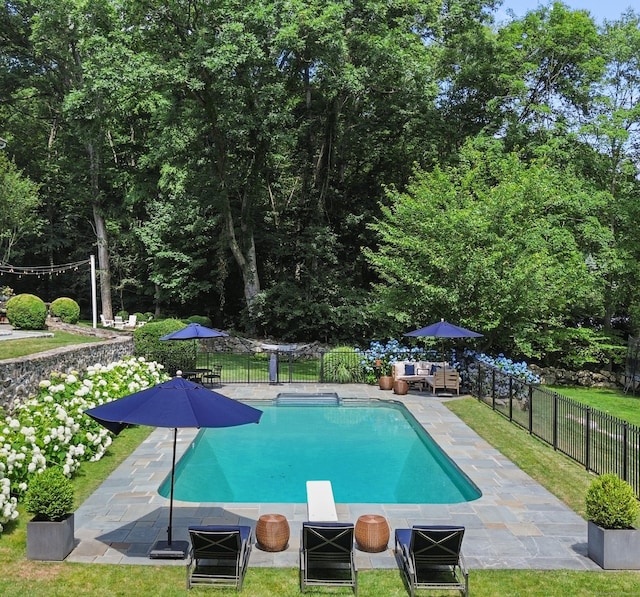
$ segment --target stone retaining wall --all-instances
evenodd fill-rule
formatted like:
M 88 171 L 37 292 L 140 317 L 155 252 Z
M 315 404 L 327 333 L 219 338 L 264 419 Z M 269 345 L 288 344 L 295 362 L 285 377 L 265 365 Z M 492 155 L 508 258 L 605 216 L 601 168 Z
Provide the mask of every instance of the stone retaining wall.
M 25 398 L 36 393 L 41 380 L 48 379 L 53 371 L 67 373 L 73 371 L 81 371 L 94 364 L 99 363 L 105 365 L 121 359 L 126 356 L 133 355 L 134 345 L 132 336 L 127 335 L 95 343 L 64 347 L 28 356 L 0 361 L 0 408 L 6 411 L 10 410 L 16 398 Z
M 532 365 L 530 367 L 532 371 L 541 377 L 541 382 L 546 385 L 563 386 L 561 385 L 572 386 L 615 388 L 624 387 L 625 376 L 623 372 L 613 372 L 602 370 L 597 372 L 587 371 L 572 371 L 564 369 L 551 367 L 542 368 Z

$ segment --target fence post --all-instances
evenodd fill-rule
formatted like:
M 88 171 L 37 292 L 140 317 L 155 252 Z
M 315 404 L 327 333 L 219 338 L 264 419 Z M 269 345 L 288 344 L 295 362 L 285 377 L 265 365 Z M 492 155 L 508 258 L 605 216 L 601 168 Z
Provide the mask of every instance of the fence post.
M 532 434 L 533 424 L 533 386 L 530 384 L 528 384 L 528 401 L 529 405 L 528 422 L 528 429 L 530 434 Z
M 511 376 L 508 377 L 509 383 L 509 421 L 513 420 L 512 412 L 513 414 L 513 380 Z
M 496 372 L 493 368 L 491 374 L 492 379 L 491 383 L 492 385 L 491 389 L 492 401 L 492 407 L 494 411 L 496 407 L 495 400 L 496 400 L 495 383 Z
M 628 474 L 628 423 L 625 421 L 623 424 L 623 480 L 629 481 Z
M 587 406 L 586 411 L 586 415 L 585 444 L 585 467 L 587 471 L 591 470 L 590 467 L 590 438 L 591 416 L 591 408 Z
M 320 376 L 319 374 L 320 379 L 320 383 L 324 383 L 325 382 L 324 375 L 324 361 L 326 352 L 320 351 Z
M 483 381 L 482 383 L 483 378 L 482 363 L 478 361 L 476 361 L 478 364 L 478 372 L 476 382 L 477 392 L 477 396 L 478 400 L 482 401 L 483 391 Z
M 558 417 L 557 413 L 558 409 L 557 406 L 558 398 L 558 394 L 554 392 L 553 394 L 552 417 L 552 443 L 554 450 L 557 450 L 557 435 Z

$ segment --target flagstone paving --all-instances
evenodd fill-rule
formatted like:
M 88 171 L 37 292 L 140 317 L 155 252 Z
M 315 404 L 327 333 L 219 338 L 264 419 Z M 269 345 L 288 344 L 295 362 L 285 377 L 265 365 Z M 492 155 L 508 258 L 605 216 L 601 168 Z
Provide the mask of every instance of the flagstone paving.
M 391 537 L 387 551 L 374 555 L 356 549 L 356 559 L 359 569 L 397 567 L 393 552 L 393 533 L 395 528 L 409 527 L 414 524 L 459 524 L 464 526 L 463 554 L 469 569 L 548 569 L 601 570 L 587 555 L 587 525 L 585 521 L 486 442 L 444 406 L 444 399 L 416 391 L 402 397 L 367 385 L 294 384 L 290 385 L 249 385 L 233 384 L 219 388 L 220 392 L 234 399 L 249 400 L 273 399 L 279 392 L 336 392 L 342 398 L 366 398 L 396 400 L 403 403 L 440 446 L 482 491 L 482 497 L 471 502 L 452 504 L 336 504 L 339 520 L 355 522 L 361 514 L 382 514 L 391 526 Z M 156 492 L 170 470 L 173 430 L 157 428 L 75 512 L 76 546 L 66 560 L 74 562 L 126 564 L 184 565 L 184 560 L 150 559 L 148 554 L 156 540 L 167 540 L 168 500 Z M 187 526 L 195 524 L 247 524 L 254 527 L 261 514 L 278 513 L 285 515 L 290 525 L 291 537 L 288 548 L 284 552 L 270 553 L 253 546 L 249 566 L 297 567 L 301 524 L 307 516 L 306 503 L 282 504 L 195 503 L 175 501 L 173 520 L 173 540 L 188 540 Z M 181 428 L 178 432 L 178 459 L 197 435 L 197 430 Z

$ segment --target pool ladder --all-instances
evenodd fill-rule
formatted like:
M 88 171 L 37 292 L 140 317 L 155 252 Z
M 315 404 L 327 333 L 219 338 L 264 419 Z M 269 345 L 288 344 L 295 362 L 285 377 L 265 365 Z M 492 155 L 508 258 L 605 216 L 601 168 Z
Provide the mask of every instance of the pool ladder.
M 340 406 L 340 399 L 337 393 L 279 393 L 276 397 L 276 406 Z

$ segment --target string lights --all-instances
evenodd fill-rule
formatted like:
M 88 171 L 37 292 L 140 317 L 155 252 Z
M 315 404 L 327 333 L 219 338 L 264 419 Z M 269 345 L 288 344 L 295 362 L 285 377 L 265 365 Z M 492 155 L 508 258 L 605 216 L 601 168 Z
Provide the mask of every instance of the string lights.
M 38 266 L 21 267 L 2 262 L 0 262 L 0 275 L 7 274 L 17 275 L 18 277 L 25 276 L 30 276 L 34 275 L 40 277 L 47 275 L 51 276 L 56 275 L 70 271 L 78 271 L 79 268 L 90 263 L 90 258 L 85 260 L 58 265 Z

